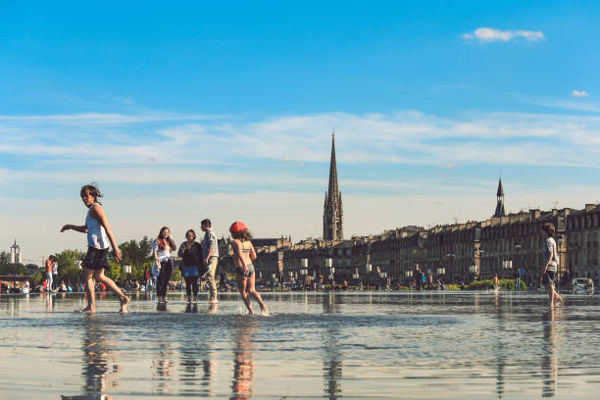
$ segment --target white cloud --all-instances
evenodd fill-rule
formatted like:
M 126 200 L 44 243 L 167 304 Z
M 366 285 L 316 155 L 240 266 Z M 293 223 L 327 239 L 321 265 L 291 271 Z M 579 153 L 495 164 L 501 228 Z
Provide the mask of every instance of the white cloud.
M 542 41 L 545 37 L 542 31 L 513 30 L 513 31 L 508 30 L 504 31 L 493 28 L 485 27 L 480 27 L 471 32 L 461 35 L 461 37 L 467 40 L 476 40 L 481 43 L 488 42 L 498 42 L 496 41 L 507 42 L 519 39 L 524 39 L 531 42 Z
M 588 96 L 588 92 L 583 90 L 581 91 L 577 90 L 573 90 L 571 93 L 571 96 L 576 97 L 586 97 Z
M 229 119 L 208 119 L 192 123 L 176 120 L 150 124 L 143 120 L 137 122 L 123 122 L 114 126 L 97 125 L 96 121 L 110 118 L 96 115 L 90 120 L 48 116 L 34 123 L 4 116 L 0 124 L 0 153 L 18 157 L 28 157 L 37 162 L 78 165 L 71 170 L 60 170 L 65 174 L 74 171 L 80 174 L 88 170 L 86 166 L 102 164 L 101 172 L 108 174 L 121 174 L 124 169 L 153 171 L 160 167 L 179 168 L 184 177 L 188 172 L 184 168 L 202 166 L 202 172 L 207 174 L 220 170 L 260 171 L 261 165 L 274 162 L 301 170 L 309 163 L 329 161 L 330 126 L 336 126 L 341 163 L 404 163 L 418 165 L 449 166 L 469 164 L 558 165 L 600 166 L 600 117 L 595 116 L 509 113 L 491 113 L 459 118 L 449 118 L 409 111 L 386 114 L 366 114 L 330 113 L 282 116 L 253 120 Z M 122 178 L 143 182 L 152 179 L 144 173 L 137 171 Z M 48 123 L 48 119 L 66 121 L 68 128 L 60 124 Z M 131 121 L 137 117 L 122 115 L 121 121 Z

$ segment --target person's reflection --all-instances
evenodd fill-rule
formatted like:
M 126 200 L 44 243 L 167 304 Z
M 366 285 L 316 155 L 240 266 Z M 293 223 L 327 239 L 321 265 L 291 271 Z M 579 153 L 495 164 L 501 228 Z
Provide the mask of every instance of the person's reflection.
M 45 301 L 46 311 L 51 312 L 53 311 L 53 299 L 54 299 L 53 295 L 49 293 L 45 293 L 44 295 L 45 297 Z
M 171 349 L 171 345 L 167 343 L 158 343 L 158 357 L 153 360 L 153 380 L 157 381 L 156 386 L 156 393 L 171 393 L 172 369 L 173 365 L 172 359 L 173 353 Z
M 545 314 L 543 327 L 544 333 L 544 355 L 542 361 L 542 377 L 543 381 L 542 392 L 542 397 L 553 397 L 555 394 L 558 376 L 557 343 L 557 324 L 556 319 L 559 315 L 560 311 L 554 308 L 550 308 L 549 312 Z
M 338 328 L 333 327 L 326 330 L 326 336 L 324 340 L 325 348 L 325 358 L 323 364 L 323 371 L 325 384 L 324 391 L 329 399 L 337 399 L 342 393 L 341 385 L 339 381 L 342 377 L 342 358 L 337 337 L 338 333 Z
M 322 298 L 323 312 L 326 314 L 333 314 L 338 313 L 338 309 L 337 304 L 338 299 L 332 291 L 328 295 L 324 295 L 320 298 Z
M 96 315 L 91 314 L 86 316 L 83 322 L 85 329 L 83 348 L 84 355 L 83 360 L 83 374 L 85 377 L 85 395 L 73 397 L 78 399 L 97 400 L 107 400 L 112 399 L 110 395 L 103 393 L 112 386 L 110 378 L 113 372 L 118 372 L 120 369 L 119 365 L 115 363 L 112 368 L 112 372 L 110 372 L 109 363 L 110 363 L 109 346 L 107 339 L 109 335 L 103 322 Z
M 187 304 L 186 307 L 185 312 L 188 313 L 197 313 L 198 311 L 198 305 L 196 304 Z
M 182 342 L 186 344 L 180 347 L 180 368 L 179 378 L 183 386 L 181 393 L 187 396 L 196 395 L 202 398 L 214 397 L 211 388 L 211 380 L 213 376 L 215 367 L 215 362 L 212 358 L 213 354 L 211 339 L 219 334 L 207 323 L 200 333 L 196 330 L 189 330 Z M 201 376 L 197 378 L 197 371 L 201 368 Z
M 505 342 L 506 338 L 505 317 L 504 308 L 499 303 L 498 295 L 495 296 L 495 305 L 497 317 L 497 330 L 496 328 L 497 342 L 496 348 L 497 362 L 496 389 L 498 399 L 501 399 L 505 391 L 505 368 L 507 360 L 506 351 L 507 346 Z
M 255 366 L 252 351 L 254 347 L 252 340 L 254 336 L 256 329 L 255 325 L 256 323 L 253 319 L 243 318 L 236 327 L 233 335 L 235 343 L 234 351 L 233 374 L 232 393 L 231 400 L 244 400 L 252 397 L 254 370 Z

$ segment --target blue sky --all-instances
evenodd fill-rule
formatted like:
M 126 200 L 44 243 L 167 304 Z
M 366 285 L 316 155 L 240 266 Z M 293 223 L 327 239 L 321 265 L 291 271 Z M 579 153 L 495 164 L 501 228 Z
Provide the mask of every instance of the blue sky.
M 294 239 L 320 235 L 323 194 L 326 188 L 331 130 L 336 129 L 340 183 L 344 196 L 347 234 L 368 234 L 408 224 L 426 225 L 485 218 L 494 210 L 497 178 L 503 176 L 509 211 L 537 207 L 582 207 L 585 203 L 600 202 L 600 186 L 595 182 L 600 168 L 600 88 L 597 74 L 600 58 L 599 2 L 417 2 L 233 2 L 106 2 L 94 4 L 75 2 L 11 2 L 3 5 L 0 17 L 0 215 L 4 227 L 0 240 L 7 249 L 14 236 L 33 259 L 66 247 L 83 248 L 83 238 L 72 234 L 56 234 L 61 223 L 82 221 L 85 211 L 77 199 L 80 185 L 97 180 L 106 192 L 105 204 L 118 241 L 152 235 L 165 223 L 180 233 L 210 215 L 221 233 L 235 218 L 247 221 L 258 236 L 292 235 Z

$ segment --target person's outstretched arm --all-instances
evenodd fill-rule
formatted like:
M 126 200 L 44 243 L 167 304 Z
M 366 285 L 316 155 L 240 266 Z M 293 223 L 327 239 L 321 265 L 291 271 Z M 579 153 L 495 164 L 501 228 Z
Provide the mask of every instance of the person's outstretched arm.
M 63 232 L 67 230 L 74 230 L 78 232 L 85 233 L 88 231 L 86 226 L 84 225 L 79 225 L 67 224 L 62 227 L 60 232 Z

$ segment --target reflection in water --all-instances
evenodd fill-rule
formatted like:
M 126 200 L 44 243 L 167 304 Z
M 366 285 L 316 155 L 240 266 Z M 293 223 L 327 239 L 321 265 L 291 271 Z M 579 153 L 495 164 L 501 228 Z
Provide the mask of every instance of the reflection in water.
M 107 340 L 109 334 L 104 323 L 94 315 L 87 315 L 83 321 L 85 332 L 83 347 L 84 356 L 83 359 L 83 374 L 85 377 L 85 395 L 72 398 L 95 400 L 107 400 L 112 397 L 104 393 L 108 388 L 112 387 L 110 378 L 111 374 L 120 372 L 120 366 L 114 363 L 112 373 L 110 371 L 109 364 L 110 360 L 109 347 Z
M 231 400 L 244 400 L 252 397 L 255 363 L 254 365 L 253 354 L 254 345 L 252 341 L 256 331 L 256 321 L 252 318 L 243 318 L 236 324 L 233 336 L 235 343 L 234 351 L 233 374 L 232 393 Z
M 549 312 L 545 314 L 543 329 L 544 331 L 544 354 L 542 362 L 542 377 L 543 381 L 542 394 L 543 397 L 552 397 L 555 395 L 558 376 L 557 343 L 558 342 L 557 337 L 556 317 L 560 310 L 551 308 Z
M 323 363 L 324 389 L 324 393 L 331 399 L 337 399 L 342 393 L 341 385 L 339 381 L 342 377 L 342 356 L 339 347 L 339 343 L 337 337 L 339 330 L 335 325 L 332 325 L 324 331 L 324 359 Z M 337 312 L 335 300 L 332 296 L 323 296 L 323 307 L 325 313 L 333 313 Z
M 504 342 L 506 338 L 505 320 L 504 309 L 500 306 L 497 291 L 495 294 L 495 302 L 497 317 L 497 333 L 496 331 L 497 343 L 496 347 L 497 361 L 496 386 L 497 399 L 501 399 L 505 391 L 505 377 L 506 355 L 506 346 Z
M 202 335 L 194 330 L 189 337 L 187 335 L 181 346 L 180 364 L 181 368 L 180 374 L 180 380 L 184 387 L 179 390 L 186 395 L 199 395 L 203 397 L 212 397 L 214 394 L 211 388 L 211 384 L 216 366 L 216 361 L 213 360 L 214 352 L 211 348 L 211 344 L 210 340 L 214 337 L 212 329 L 202 330 Z M 200 367 L 202 371 L 202 377 L 199 379 L 196 376 Z M 194 305 L 191 312 L 197 312 L 198 307 Z M 198 380 L 201 388 L 197 388 Z M 187 306 L 186 312 L 189 310 Z
M 140 300 L 134 303 L 133 312 L 125 316 L 113 311 L 101 311 L 95 316 L 72 313 L 85 301 L 82 295 L 53 296 L 53 313 L 46 313 L 48 295 L 32 295 L 28 304 L 22 296 L 3 296 L 0 300 L 0 375 L 1 398 L 21 398 L 27 395 L 22 388 L 34 393 L 31 398 L 60 398 L 58 391 L 86 400 L 137 398 L 141 399 L 181 397 L 194 398 L 325 398 L 329 399 L 356 398 L 501 398 L 536 399 L 541 397 L 578 399 L 594 398 L 600 374 L 600 364 L 592 362 L 600 357 L 600 348 L 594 340 L 600 319 L 600 296 L 570 296 L 568 305 L 547 314 L 547 298 L 535 293 L 466 294 L 447 292 L 443 297 L 428 292 L 402 294 L 350 293 L 311 293 L 274 294 L 270 301 L 273 317 L 265 318 L 239 315 L 239 297 L 224 293 L 217 315 L 208 315 L 209 305 L 199 304 L 197 314 L 185 314 L 186 302 L 176 301 L 169 303 L 169 313 L 155 312 L 156 303 Z M 108 296 L 99 309 L 113 310 L 118 298 Z M 113 370 L 115 362 L 122 366 L 123 372 Z M 47 359 L 53 359 L 54 368 L 48 368 Z
M 166 343 L 158 342 L 158 351 L 157 358 L 153 359 L 152 363 L 153 369 L 153 380 L 155 383 L 155 392 L 160 393 L 171 393 L 172 391 L 171 385 L 172 379 L 172 371 L 173 363 L 172 358 L 173 354 L 170 343 Z

